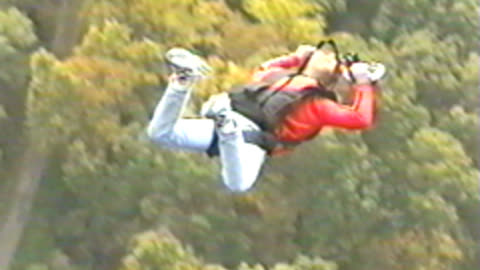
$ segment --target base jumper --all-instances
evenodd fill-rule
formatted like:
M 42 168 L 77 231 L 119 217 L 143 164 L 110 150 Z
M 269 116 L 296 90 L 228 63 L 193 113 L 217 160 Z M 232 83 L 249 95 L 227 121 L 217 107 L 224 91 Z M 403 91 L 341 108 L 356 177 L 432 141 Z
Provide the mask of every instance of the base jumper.
M 262 166 L 267 158 L 290 151 L 297 145 L 312 139 L 325 127 L 353 130 L 363 130 L 372 127 L 375 114 L 376 98 L 379 87 L 377 83 L 385 73 L 385 66 L 379 63 L 370 63 L 359 60 L 357 55 L 348 54 L 340 56 L 336 47 L 334 52 L 321 49 L 323 43 L 319 46 L 300 45 L 296 51 L 267 61 L 254 70 L 250 82 L 231 91 L 212 96 L 201 108 L 201 118 L 195 119 L 181 118 L 181 114 L 197 82 L 205 78 L 211 69 L 203 59 L 183 48 L 172 48 L 165 55 L 167 63 L 174 69 L 163 95 L 156 108 L 147 129 L 148 138 L 157 145 L 174 150 L 184 150 L 192 152 L 206 153 L 210 156 L 218 156 L 221 163 L 221 177 L 227 188 L 234 192 L 244 192 L 250 189 L 259 177 Z M 353 103 L 346 105 L 337 101 L 335 92 L 330 87 L 340 80 L 346 80 L 353 95 Z

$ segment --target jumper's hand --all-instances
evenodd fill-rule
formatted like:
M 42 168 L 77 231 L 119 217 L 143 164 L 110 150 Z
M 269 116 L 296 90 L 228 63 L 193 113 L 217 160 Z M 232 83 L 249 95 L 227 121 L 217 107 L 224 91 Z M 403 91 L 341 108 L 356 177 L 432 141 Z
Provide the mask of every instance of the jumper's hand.
M 386 69 L 384 65 L 380 63 L 374 63 L 358 62 L 353 64 L 349 67 L 343 67 L 342 74 L 344 78 L 351 82 L 357 83 L 359 84 L 374 83 L 381 79 L 385 75 Z

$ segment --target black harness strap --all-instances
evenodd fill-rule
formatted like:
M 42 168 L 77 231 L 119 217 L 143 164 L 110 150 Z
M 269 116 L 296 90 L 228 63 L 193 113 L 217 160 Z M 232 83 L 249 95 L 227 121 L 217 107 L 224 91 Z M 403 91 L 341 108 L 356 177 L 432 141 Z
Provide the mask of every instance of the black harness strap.
M 295 142 L 283 142 L 276 139 L 271 133 L 262 131 L 243 131 L 243 135 L 245 142 L 255 144 L 263 149 L 269 154 L 271 154 L 273 150 L 280 148 L 293 148 L 301 143 Z
M 248 131 L 242 131 L 243 138 L 246 143 L 254 144 L 265 150 L 267 154 L 271 154 L 274 149 L 282 148 L 293 148 L 301 143 L 287 142 L 283 142 L 279 141 L 270 133 L 262 131 L 256 131 L 250 130 Z M 209 147 L 206 152 L 209 157 L 214 157 L 219 156 L 220 152 L 219 147 L 218 134 L 214 131 L 213 139 Z

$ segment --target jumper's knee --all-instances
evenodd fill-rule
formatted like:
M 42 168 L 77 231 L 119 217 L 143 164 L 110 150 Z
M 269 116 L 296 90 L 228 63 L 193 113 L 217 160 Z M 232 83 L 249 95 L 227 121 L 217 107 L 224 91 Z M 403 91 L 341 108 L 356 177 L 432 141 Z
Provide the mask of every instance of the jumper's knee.
M 256 178 L 248 179 L 244 177 L 239 176 L 235 177 L 229 176 L 231 177 L 227 177 L 224 175 L 222 175 L 223 181 L 226 187 L 232 192 L 237 193 L 241 193 L 249 191 L 253 186 L 255 182 Z
M 172 147 L 176 144 L 176 140 L 172 130 L 168 129 L 164 129 L 149 125 L 146 130 L 148 138 L 154 143 L 160 146 L 168 147 Z
M 225 184 L 230 191 L 236 193 L 244 193 L 248 191 L 249 191 L 252 186 L 253 185 L 243 186 L 245 185 L 231 184 L 225 183 Z

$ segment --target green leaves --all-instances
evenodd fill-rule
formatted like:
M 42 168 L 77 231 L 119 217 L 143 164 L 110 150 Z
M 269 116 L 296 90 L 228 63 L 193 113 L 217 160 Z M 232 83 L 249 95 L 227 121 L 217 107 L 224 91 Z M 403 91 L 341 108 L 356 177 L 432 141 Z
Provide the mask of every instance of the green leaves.
M 188 248 L 184 248 L 174 236 L 167 230 L 161 230 L 144 232 L 135 236 L 133 240 L 128 254 L 123 260 L 122 270 L 168 269 L 197 270 L 224 270 L 225 268 L 217 265 L 205 264 L 198 259 Z M 300 256 L 291 264 L 279 263 L 272 267 L 273 270 L 337 270 L 336 264 L 320 258 L 311 258 L 304 256 Z M 244 263 L 239 265 L 238 270 L 261 270 L 266 269 L 260 265 L 250 266 Z
M 251 12 L 258 19 L 262 22 L 271 23 L 290 20 L 294 18 L 311 14 L 316 10 L 312 10 L 315 6 L 305 1 L 299 0 L 292 3 L 288 3 L 285 1 L 278 1 L 272 4 L 267 1 L 246 1 L 245 6 L 246 10 Z
M 4 119 L 8 118 L 8 114 L 6 112 L 4 107 L 0 105 L 0 120 L 4 120 Z
M 440 129 L 444 130 L 453 135 L 461 142 L 464 150 L 473 161 L 474 164 L 479 164 L 475 162 L 478 161 L 479 154 L 479 150 L 477 138 L 479 119 L 477 114 L 473 113 L 466 112 L 463 107 L 457 106 L 451 109 L 448 113 L 448 115 L 443 114 L 438 116 L 439 121 L 438 126 Z
M 199 262 L 189 250 L 185 250 L 173 236 L 167 232 L 162 232 L 158 233 L 151 231 L 137 235 L 132 244 L 131 255 L 127 256 L 123 261 L 123 267 L 120 269 L 127 270 L 160 269 L 182 269 L 187 270 L 202 269 Z
M 101 30 L 94 28 L 87 34 L 82 45 L 76 51 L 76 55 L 64 62 L 60 62 L 51 55 L 45 52 L 38 52 L 32 60 L 33 77 L 31 85 L 29 113 L 30 113 L 30 122 L 35 131 L 50 133 L 41 137 L 48 140 L 54 138 L 53 142 L 62 141 L 72 136 L 76 137 L 81 136 L 90 143 L 97 144 L 102 138 L 107 141 L 113 141 L 112 134 L 121 134 L 123 126 L 129 124 L 133 121 L 143 120 L 147 112 L 143 108 L 145 90 L 159 81 L 156 75 L 150 71 L 158 60 L 159 47 L 152 42 L 148 41 L 132 42 L 127 28 L 116 23 L 109 23 Z M 91 132 L 105 134 L 94 138 L 90 137 Z M 50 111 L 54 106 L 57 111 Z
M 227 265 L 231 269 L 269 269 L 282 270 L 317 269 L 326 270 L 349 269 L 458 269 L 474 265 L 479 220 L 476 216 L 478 204 L 478 129 L 478 60 L 475 9 L 479 5 L 471 1 L 400 1 L 247 0 L 239 1 L 161 0 L 89 1 L 81 12 L 86 24 L 65 28 L 83 34 L 70 56 L 57 58 L 47 48 L 30 53 L 37 43 L 33 30 L 38 28 L 43 38 L 54 36 L 56 20 L 35 18 L 50 24 L 36 25 L 14 8 L 0 11 L 0 58 L 6 63 L 0 70 L 3 91 L 21 100 L 25 82 L 29 81 L 26 113 L 1 98 L 6 117 L 0 109 L 1 131 L 10 130 L 2 123 L 26 114 L 29 136 L 52 153 L 51 165 L 46 171 L 32 223 L 19 259 L 18 270 L 33 262 L 32 268 L 55 269 L 50 258 L 59 249 L 73 268 L 111 270 L 122 260 L 122 270 L 165 269 L 223 270 L 222 266 L 205 264 L 190 249 L 207 261 Z M 248 80 L 252 70 L 265 60 L 288 52 L 304 43 L 315 44 L 326 32 L 336 40 L 341 50 L 359 52 L 361 59 L 379 61 L 387 65 L 387 76 L 380 84 L 377 121 L 373 129 L 361 133 L 326 130 L 316 139 L 300 147 L 291 156 L 272 160 L 253 191 L 242 195 L 230 195 L 219 180 L 217 163 L 201 156 L 158 149 L 144 138 L 144 128 L 166 82 L 166 71 L 162 66 L 164 51 L 174 46 L 195 49 L 214 69 L 214 76 L 196 88 L 192 109 L 211 95 L 225 91 Z M 36 15 L 52 13 L 43 4 L 44 10 Z M 171 232 L 157 231 L 157 227 L 166 227 Z
M 15 88 L 24 84 L 28 73 L 27 65 L 28 57 L 27 53 L 35 46 L 37 42 L 32 23 L 27 17 L 18 10 L 14 8 L 9 8 L 5 10 L 0 9 L 0 59 L 4 64 L 0 69 L 0 80 L 4 81 L 2 92 L 7 91 L 8 87 Z
M 292 46 L 304 42 L 314 42 L 316 37 L 322 33 L 325 23 L 322 16 L 317 14 L 322 12 L 321 7 L 303 0 L 288 1 L 284 0 L 272 2 L 264 0 L 257 1 L 249 0 L 244 1 L 245 10 L 252 15 L 262 23 L 267 24 L 271 24 L 278 30 L 279 30 L 285 41 L 290 41 Z
M 18 10 L 14 8 L 10 8 L 0 12 L 0 35 L 7 39 L 11 46 L 19 50 L 24 50 L 29 49 L 38 41 L 33 31 L 33 26 L 31 21 L 24 15 Z
M 228 15 L 228 9 L 222 3 L 189 0 L 175 1 L 169 0 L 160 2 L 149 0 L 134 1 L 126 0 L 117 0 L 113 1 L 98 1 L 93 3 L 86 9 L 85 13 L 88 14 L 90 22 L 94 24 L 103 24 L 105 20 L 115 19 L 123 23 L 128 24 L 133 27 L 135 35 L 139 37 L 146 36 L 170 47 L 180 43 L 187 47 L 193 44 L 210 43 L 209 39 L 215 39 L 214 27 L 218 26 L 225 22 L 224 16 Z M 184 27 L 187 23 L 190 27 Z
M 478 3 L 472 0 L 465 0 L 452 2 L 447 0 L 439 1 L 426 0 L 410 1 L 404 1 L 400 2 L 387 0 L 382 2 L 378 16 L 374 21 L 374 32 L 382 37 L 383 40 L 391 41 L 393 37 L 403 33 L 411 33 L 421 29 L 429 29 L 433 33 L 443 40 L 453 37 L 460 43 L 465 45 L 466 52 L 474 49 L 474 44 L 478 43 L 478 35 L 473 35 L 478 27 L 478 23 L 477 16 L 475 11 L 478 7 Z
M 264 24 L 271 24 L 283 37 L 285 41 L 292 41 L 291 45 L 295 45 L 293 43 L 294 40 L 296 45 L 303 42 L 314 42 L 316 36 L 321 34 L 325 24 L 323 18 L 315 13 L 322 11 L 320 6 L 314 5 L 304 0 L 286 1 L 285 0 L 272 2 L 263 0 L 259 1 L 252 1 L 248 0 L 244 2 L 246 11 Z
M 0 149 L 1 156 L 0 160 L 0 189 L 7 190 L 15 185 L 14 180 L 3 172 L 13 172 L 10 166 L 19 163 L 18 158 L 23 152 L 24 132 L 24 113 L 26 90 L 30 73 L 28 62 L 30 57 L 29 52 L 38 43 L 34 31 L 34 27 L 31 20 L 17 9 L 12 7 L 3 8 L 3 4 L 0 10 L 0 61 L 3 65 L 0 65 Z M 5 192 L 6 199 L 2 200 L 3 208 L 8 209 L 12 200 L 9 195 L 10 192 Z
M 460 143 L 450 135 L 436 130 L 420 130 L 414 137 L 409 146 L 413 163 L 407 170 L 410 178 L 414 185 L 425 190 L 435 190 L 450 199 L 456 204 L 469 199 L 477 198 L 478 196 L 475 191 L 478 186 L 478 171 L 472 168 L 471 160 L 465 153 Z

